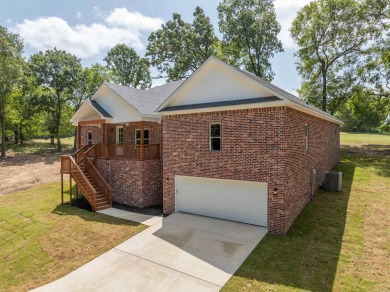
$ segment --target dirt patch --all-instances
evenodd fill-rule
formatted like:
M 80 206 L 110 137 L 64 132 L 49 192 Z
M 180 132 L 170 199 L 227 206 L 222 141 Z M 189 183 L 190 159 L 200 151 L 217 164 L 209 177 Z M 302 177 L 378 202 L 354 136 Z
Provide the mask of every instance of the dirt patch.
M 26 189 L 37 184 L 54 182 L 60 180 L 60 156 L 65 154 L 64 153 L 32 154 L 7 153 L 6 159 L 2 160 L 0 158 L 0 195 L 2 195 L 16 191 Z

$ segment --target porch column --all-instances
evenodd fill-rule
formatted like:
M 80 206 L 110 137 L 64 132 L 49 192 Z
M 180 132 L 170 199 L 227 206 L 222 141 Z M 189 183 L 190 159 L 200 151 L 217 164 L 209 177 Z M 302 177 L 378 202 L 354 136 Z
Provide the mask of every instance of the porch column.
M 103 124 L 104 134 L 104 146 L 103 144 L 104 150 L 104 155 L 106 160 L 110 159 L 109 158 L 109 154 L 108 137 L 108 124 L 106 123 Z
M 140 135 L 140 139 L 141 143 L 140 148 L 140 160 L 143 161 L 144 159 L 144 122 L 142 121 L 141 120 L 140 133 L 141 131 Z
M 80 123 L 78 123 L 77 128 L 77 146 L 78 144 L 77 150 L 81 148 L 81 127 Z

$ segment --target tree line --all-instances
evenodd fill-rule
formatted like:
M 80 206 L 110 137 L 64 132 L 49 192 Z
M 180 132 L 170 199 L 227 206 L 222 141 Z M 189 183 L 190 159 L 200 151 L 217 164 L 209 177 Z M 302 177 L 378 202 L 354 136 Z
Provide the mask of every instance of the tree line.
M 7 136 L 13 135 L 16 143 L 22 143 L 25 138 L 46 134 L 51 138 L 51 144 L 57 144 L 57 151 L 61 150 L 61 136 L 69 135 L 74 130 L 68 120 L 85 100 L 90 98 L 103 81 L 145 89 L 151 87 L 152 78 L 165 78 L 170 81 L 188 78 L 207 58 L 213 55 L 232 65 L 248 71 L 270 82 L 274 76 L 271 64 L 272 56 L 284 50 L 278 37 L 281 27 L 277 20 L 273 0 L 224 0 L 218 6 L 218 28 L 222 35 L 221 40 L 216 36 L 213 25 L 201 7 L 195 7 L 192 22 L 185 22 L 177 12 L 156 31 L 149 35 L 145 56 L 139 56 L 135 50 L 125 44 L 119 44 L 108 51 L 103 64 L 97 63 L 84 68 L 77 57 L 65 51 L 56 48 L 32 55 L 28 60 L 23 58 L 23 42 L 19 36 L 0 26 L 0 119 L 2 138 L 2 156 L 5 157 L 5 141 Z M 388 0 L 315 0 L 303 7 L 297 14 L 290 29 L 291 36 L 297 46 L 295 54 L 297 70 L 303 80 L 298 91 L 301 98 L 340 118 L 344 122 L 343 129 L 351 131 L 390 130 L 389 114 L 390 110 L 390 5 Z M 151 77 L 150 67 L 156 68 L 158 75 Z

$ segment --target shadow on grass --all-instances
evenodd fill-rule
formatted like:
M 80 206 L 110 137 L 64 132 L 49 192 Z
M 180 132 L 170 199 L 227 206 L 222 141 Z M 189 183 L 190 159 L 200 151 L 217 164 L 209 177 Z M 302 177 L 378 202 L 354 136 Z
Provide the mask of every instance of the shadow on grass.
M 61 204 L 56 206 L 56 208 L 51 212 L 57 215 L 64 216 L 77 216 L 81 218 L 81 219 L 85 221 L 102 223 L 116 225 L 121 225 L 138 226 L 142 224 L 135 222 L 110 216 L 103 214 L 95 212 L 91 212 L 77 207 L 71 206 L 67 204 L 61 205 Z
M 313 199 L 306 207 L 291 228 L 287 236 L 282 236 L 267 234 L 239 269 L 226 287 L 226 290 L 237 290 L 245 283 L 254 283 L 259 282 L 287 286 L 297 289 L 302 289 L 312 291 L 331 291 L 337 269 L 345 226 L 348 203 L 355 171 L 356 163 L 348 160 L 337 165 L 336 169 L 343 172 L 343 188 L 341 193 L 318 191 Z M 256 286 L 250 288 L 256 289 Z
M 341 151 L 344 155 L 353 156 L 390 156 L 390 145 L 372 144 L 366 144 L 364 145 L 342 145 L 341 147 Z

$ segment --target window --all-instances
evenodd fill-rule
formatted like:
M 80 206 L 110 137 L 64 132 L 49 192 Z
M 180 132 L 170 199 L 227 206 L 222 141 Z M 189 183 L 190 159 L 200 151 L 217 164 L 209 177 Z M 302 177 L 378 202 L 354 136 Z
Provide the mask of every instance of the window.
M 210 151 L 221 151 L 221 124 L 213 123 L 214 124 L 210 124 Z
M 304 129 L 304 149 L 307 151 L 309 147 L 309 143 L 308 145 L 309 139 L 309 125 L 307 124 L 305 124 Z
M 92 145 L 92 131 L 88 131 L 87 134 L 87 145 Z
M 140 129 L 136 129 L 135 132 L 135 139 L 136 145 L 140 145 L 141 143 L 141 131 Z M 144 129 L 144 144 L 149 144 L 149 129 Z

